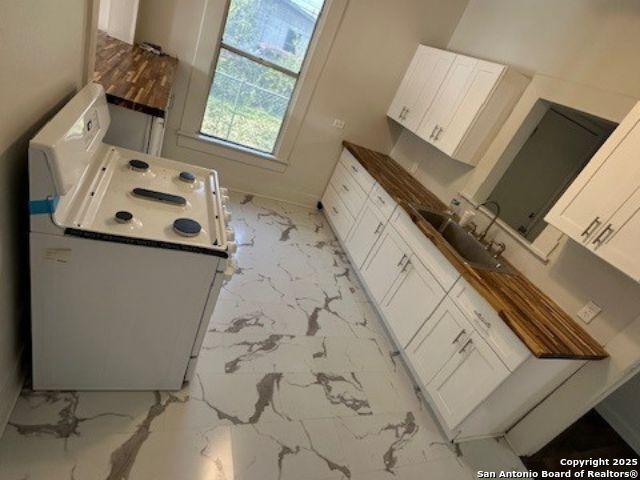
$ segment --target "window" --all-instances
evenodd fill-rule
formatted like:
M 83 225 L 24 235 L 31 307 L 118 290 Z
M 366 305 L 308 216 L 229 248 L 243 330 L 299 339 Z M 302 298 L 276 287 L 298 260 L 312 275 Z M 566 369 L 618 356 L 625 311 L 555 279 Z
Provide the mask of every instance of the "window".
M 270 154 L 274 152 L 320 13 L 325 0 L 231 0 L 214 73 L 200 130 L 201 134 Z

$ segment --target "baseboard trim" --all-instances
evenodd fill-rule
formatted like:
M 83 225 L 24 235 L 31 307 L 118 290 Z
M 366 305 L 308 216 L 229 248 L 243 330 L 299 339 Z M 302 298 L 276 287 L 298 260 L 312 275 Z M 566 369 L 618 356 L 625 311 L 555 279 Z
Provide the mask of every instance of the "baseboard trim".
M 602 403 L 596 407 L 596 410 L 606 421 L 625 441 L 634 451 L 640 455 L 640 432 L 630 428 L 623 418 L 613 409 L 608 406 L 604 403 Z
M 0 393 L 0 436 L 3 434 L 17 400 L 24 384 L 25 376 L 22 359 L 23 355 L 23 350 L 18 355 L 8 378 Z

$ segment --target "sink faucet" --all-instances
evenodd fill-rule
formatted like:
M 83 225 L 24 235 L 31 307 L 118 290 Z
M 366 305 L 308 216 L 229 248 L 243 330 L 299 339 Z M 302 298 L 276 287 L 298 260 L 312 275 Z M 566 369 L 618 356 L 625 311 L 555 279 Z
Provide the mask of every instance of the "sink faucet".
M 486 206 L 493 205 L 495 208 L 495 214 L 493 218 L 483 232 L 480 233 L 477 238 L 481 241 L 484 241 L 485 238 L 490 229 L 496 221 L 500 214 L 501 209 L 499 204 L 495 201 L 487 201 L 477 206 L 476 209 L 477 210 L 482 206 Z

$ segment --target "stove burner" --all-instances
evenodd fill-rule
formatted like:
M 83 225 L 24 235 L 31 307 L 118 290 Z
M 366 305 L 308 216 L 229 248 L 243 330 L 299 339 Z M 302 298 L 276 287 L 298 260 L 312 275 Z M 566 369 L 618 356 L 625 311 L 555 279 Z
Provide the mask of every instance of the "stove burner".
M 149 165 L 148 163 L 138 159 L 133 159 L 129 161 L 129 166 L 131 170 L 139 172 L 145 172 L 149 169 Z
M 196 177 L 193 173 L 186 171 L 182 171 L 179 175 L 179 179 L 184 182 L 189 183 L 194 183 L 196 179 Z
M 115 217 L 116 222 L 121 223 L 129 223 L 133 218 L 133 216 L 130 212 L 126 211 L 120 211 L 116 212 Z
M 197 221 L 187 218 L 180 218 L 174 221 L 173 226 L 174 230 L 179 234 L 186 237 L 195 237 L 200 233 L 201 229 L 201 225 Z

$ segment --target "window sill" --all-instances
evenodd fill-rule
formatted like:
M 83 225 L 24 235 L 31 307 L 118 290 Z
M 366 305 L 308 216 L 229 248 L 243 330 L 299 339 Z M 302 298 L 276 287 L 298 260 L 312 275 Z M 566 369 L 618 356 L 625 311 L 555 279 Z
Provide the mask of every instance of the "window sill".
M 227 160 L 239 162 L 250 166 L 278 172 L 284 172 L 288 166 L 288 163 L 279 159 L 275 156 L 271 154 L 263 153 L 247 148 L 212 138 L 198 133 L 178 131 L 178 137 L 177 144 L 182 147 L 208 154 L 217 156 Z

